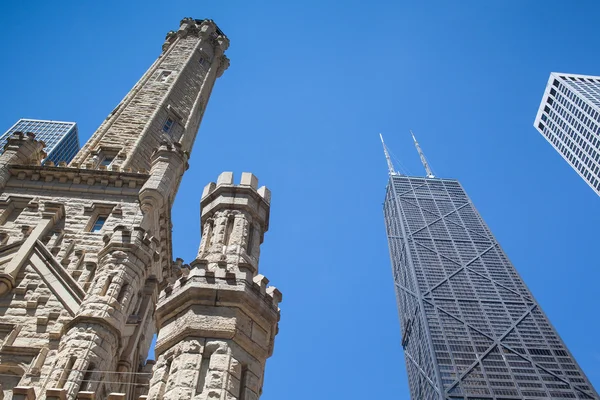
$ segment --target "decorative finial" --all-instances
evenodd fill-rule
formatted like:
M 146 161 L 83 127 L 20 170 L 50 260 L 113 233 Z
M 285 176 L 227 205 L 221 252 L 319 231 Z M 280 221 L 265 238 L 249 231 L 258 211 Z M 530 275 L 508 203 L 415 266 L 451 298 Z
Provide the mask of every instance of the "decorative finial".
M 389 175 L 397 175 L 397 173 L 395 170 L 388 152 L 387 148 L 385 144 L 381 132 L 380 135 L 379 133 L 380 137 L 382 143 L 385 156 L 387 162 Z
M 419 154 L 422 163 L 426 171 L 426 176 L 429 178 L 433 178 L 435 177 L 432 172 L 426 159 L 422 150 L 415 137 L 414 133 L 410 130 L 415 146 Z

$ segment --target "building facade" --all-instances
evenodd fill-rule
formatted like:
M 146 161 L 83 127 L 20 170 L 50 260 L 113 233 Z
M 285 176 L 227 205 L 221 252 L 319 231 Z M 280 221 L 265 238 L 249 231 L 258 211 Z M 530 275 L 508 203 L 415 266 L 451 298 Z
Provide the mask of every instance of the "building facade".
M 4 149 L 9 137 L 16 132 L 31 132 L 35 135 L 36 140 L 44 142 L 45 146 L 44 150 L 47 154 L 42 163 L 51 162 L 56 165 L 60 162 L 64 162 L 68 164 L 75 156 L 80 149 L 77 125 L 73 122 L 67 122 L 43 120 L 25 119 L 21 119 L 0 137 L 0 149 Z
M 393 173 L 389 180 L 384 206 L 385 220 L 402 331 L 402 342 L 412 399 L 479 400 L 522 399 L 600 399 L 584 373 L 578 365 L 460 185 L 457 180 L 405 176 Z
M 223 173 L 216 182 L 207 186 L 201 199 L 203 236 L 197 259 L 187 265 L 172 255 L 171 208 L 191 152 L 213 86 L 230 64 L 224 53 L 230 41 L 211 20 L 182 19 L 179 30 L 168 33 L 159 57 L 86 143 L 69 164 L 40 164 L 45 157 L 44 146 L 31 132 L 14 132 L 8 139 L 0 161 L 0 398 L 6 399 L 235 399 L 256 400 L 261 394 L 266 359 L 271 355 L 278 322 L 280 293 L 258 272 L 259 246 L 268 227 L 270 195 L 266 188 L 258 188 L 256 177 L 245 172 L 236 186 L 231 173 Z M 158 331 L 155 363 L 145 362 L 154 332 Z
M 534 124 L 536 128 L 598 195 L 600 195 L 600 77 L 557 73 L 551 73 Z

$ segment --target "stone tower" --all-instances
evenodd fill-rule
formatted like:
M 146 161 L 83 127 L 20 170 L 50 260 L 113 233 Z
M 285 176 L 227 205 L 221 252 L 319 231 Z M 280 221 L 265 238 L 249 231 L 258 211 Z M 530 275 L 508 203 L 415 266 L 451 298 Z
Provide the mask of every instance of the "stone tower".
M 265 187 L 257 188 L 257 178 L 249 173 L 242 174 L 240 185 L 234 185 L 232 172 L 223 172 L 216 182 L 206 186 L 202 196 L 201 207 L 202 239 L 197 258 L 188 266 L 184 266 L 179 273 L 180 277 L 166 288 L 161 294 L 156 311 L 159 334 L 156 348 L 157 362 L 150 386 L 149 399 L 224 399 L 257 400 L 261 393 L 266 359 L 272 354 L 275 336 L 278 328 L 280 293 L 275 287 L 267 287 L 268 280 L 258 273 L 259 248 L 269 223 L 270 191 Z
M 235 326 L 252 325 L 246 343 L 222 330 L 193 331 L 191 336 L 175 328 L 178 322 L 165 319 L 177 312 L 172 308 L 174 291 L 181 291 L 186 279 L 180 276 L 180 262 L 173 263 L 170 211 L 214 83 L 230 64 L 224 53 L 230 42 L 212 21 L 185 18 L 177 32 L 169 32 L 160 56 L 96 131 L 70 164 L 41 165 L 44 145 L 29 134 L 14 133 L 0 158 L 0 385 L 0 399 L 136 399 L 147 392 L 150 375 L 145 361 L 158 315 L 162 328 L 159 354 L 165 359 L 195 340 L 203 347 L 201 358 L 212 351 L 216 357 L 225 353 L 247 369 L 233 369 L 227 382 L 241 379 L 252 394 L 259 391 L 265 357 L 270 353 L 276 328 L 276 291 L 265 292 L 265 280 L 256 277 L 258 245 L 268 222 L 268 191 L 255 191 L 255 179 L 247 174 L 239 188 L 223 181 L 214 193 L 205 193 L 203 222 L 214 221 L 214 247 L 218 236 L 221 214 L 231 215 L 234 223 L 218 261 L 211 243 L 194 264 L 189 276 L 191 288 L 196 286 L 195 276 L 215 283 L 210 292 L 237 294 L 235 288 L 248 284 L 248 294 L 225 303 L 222 311 L 214 305 L 205 316 L 239 312 Z M 155 399 L 180 399 L 168 385 Z M 247 205 L 227 196 L 238 192 L 249 200 Z M 155 313 L 160 290 L 164 289 L 160 312 Z M 251 341 L 262 347 L 253 350 Z M 228 291 L 219 287 L 231 284 Z M 259 290 L 254 294 L 254 280 Z

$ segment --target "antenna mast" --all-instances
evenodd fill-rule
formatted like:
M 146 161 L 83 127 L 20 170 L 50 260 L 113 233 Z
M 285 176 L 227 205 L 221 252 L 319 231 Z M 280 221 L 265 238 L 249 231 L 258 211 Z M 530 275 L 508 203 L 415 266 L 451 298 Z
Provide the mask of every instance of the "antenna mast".
M 380 138 L 382 143 L 385 156 L 387 162 L 389 175 L 395 175 L 397 174 L 395 170 L 388 152 L 387 148 L 385 144 L 381 132 L 380 134 Z
M 428 178 L 433 178 L 435 177 L 432 172 L 430 168 L 422 150 L 415 137 L 414 133 L 410 130 L 415 146 L 419 154 L 422 163 L 426 171 L 426 174 Z

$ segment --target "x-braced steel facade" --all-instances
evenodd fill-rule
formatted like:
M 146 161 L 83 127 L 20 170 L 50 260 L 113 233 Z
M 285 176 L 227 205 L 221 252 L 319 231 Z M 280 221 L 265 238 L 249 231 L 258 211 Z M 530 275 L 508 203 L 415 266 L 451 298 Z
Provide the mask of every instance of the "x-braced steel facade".
M 402 330 L 402 339 L 412 399 L 469 400 L 549 399 L 600 399 L 598 395 L 478 213 L 458 181 L 433 178 L 410 177 L 391 174 L 387 190 L 384 212 Z

